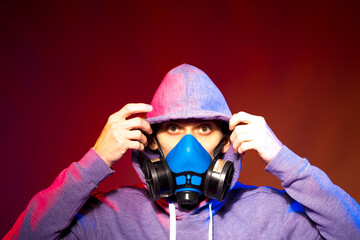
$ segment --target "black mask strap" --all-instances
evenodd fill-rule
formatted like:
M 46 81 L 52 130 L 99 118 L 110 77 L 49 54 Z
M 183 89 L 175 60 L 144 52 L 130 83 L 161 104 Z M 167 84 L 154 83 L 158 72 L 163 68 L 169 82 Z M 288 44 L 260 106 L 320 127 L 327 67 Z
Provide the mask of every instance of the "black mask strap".
M 223 149 L 224 144 L 224 140 L 226 136 L 224 134 L 221 140 L 217 146 L 215 147 L 213 155 L 214 155 L 214 158 L 212 159 L 219 159 L 221 152 L 222 147 Z
M 156 135 L 156 134 L 155 132 L 154 136 L 156 143 L 158 147 L 158 151 L 161 159 L 162 159 L 166 158 L 164 156 L 164 154 L 161 148 L 160 144 Z

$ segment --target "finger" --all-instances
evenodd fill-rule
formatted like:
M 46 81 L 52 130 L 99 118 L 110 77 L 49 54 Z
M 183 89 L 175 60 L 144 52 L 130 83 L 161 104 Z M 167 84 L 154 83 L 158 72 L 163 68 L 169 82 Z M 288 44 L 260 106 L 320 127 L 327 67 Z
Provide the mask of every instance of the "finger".
M 246 142 L 241 143 L 241 145 L 237 148 L 237 152 L 240 154 L 244 154 L 246 151 L 251 150 L 256 150 L 256 143 L 253 141 L 250 141 Z
M 238 135 L 244 135 L 252 133 L 257 131 L 256 127 L 251 124 L 249 125 L 237 125 L 233 131 L 230 136 L 230 141 L 233 142 Z
M 139 130 L 130 130 L 132 131 L 127 131 L 124 133 L 124 137 L 130 140 L 134 141 L 138 141 L 144 145 L 144 146 L 148 146 L 146 145 L 148 144 L 146 136 Z
M 152 130 L 151 126 L 148 122 L 143 119 L 139 117 L 137 117 L 125 121 L 118 124 L 120 127 L 121 125 L 123 129 L 131 130 L 138 129 L 143 131 L 150 135 L 151 133 L 152 135 Z
M 232 130 L 239 124 L 243 123 L 247 124 L 250 123 L 261 122 L 265 122 L 264 118 L 260 116 L 252 115 L 245 112 L 240 112 L 235 114 L 230 118 L 229 123 L 229 129 Z
M 115 114 L 116 117 L 123 119 L 125 119 L 130 116 L 136 114 L 151 112 L 153 108 L 152 107 L 151 105 L 142 103 L 131 103 L 126 105 L 121 109 L 121 110 L 116 113 Z
M 236 152 L 241 145 L 245 142 L 249 142 L 254 141 L 254 135 L 250 133 L 248 134 L 237 135 L 236 138 L 234 138 L 231 142 L 233 146 L 234 151 Z
M 136 150 L 143 151 L 145 148 L 145 146 L 141 143 L 138 141 L 134 141 L 128 140 L 127 143 L 127 148 L 132 150 Z

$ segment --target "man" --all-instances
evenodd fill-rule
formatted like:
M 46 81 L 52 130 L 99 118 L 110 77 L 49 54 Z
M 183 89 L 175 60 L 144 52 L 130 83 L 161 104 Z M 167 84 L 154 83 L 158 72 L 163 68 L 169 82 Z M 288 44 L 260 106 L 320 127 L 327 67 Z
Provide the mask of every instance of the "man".
M 50 187 L 36 195 L 5 238 L 42 239 L 176 239 L 323 239 L 360 239 L 360 207 L 349 195 L 330 181 L 326 174 L 292 152 L 278 140 L 263 118 L 242 112 L 232 115 L 223 96 L 204 72 L 190 65 L 184 64 L 170 71 L 165 77 L 155 94 L 151 104 L 129 104 L 110 117 L 95 145 L 80 161 L 72 164 L 60 174 Z M 280 191 L 267 187 L 246 186 L 237 182 L 240 171 L 242 154 L 249 149 L 256 150 L 267 165 L 265 169 L 280 179 L 285 190 Z M 143 183 L 143 188 L 123 187 L 105 194 L 90 195 L 101 181 L 114 172 L 110 167 L 121 162 L 121 158 L 127 150 L 133 150 L 132 159 L 135 169 Z

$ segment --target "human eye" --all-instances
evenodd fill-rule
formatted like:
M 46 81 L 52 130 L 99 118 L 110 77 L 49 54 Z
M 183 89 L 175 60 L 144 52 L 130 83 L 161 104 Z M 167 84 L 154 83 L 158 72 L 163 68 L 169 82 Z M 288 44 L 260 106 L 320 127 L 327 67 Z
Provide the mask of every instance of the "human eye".
M 211 130 L 212 130 L 210 125 L 206 124 L 204 125 L 199 126 L 199 129 L 198 130 L 200 134 L 210 134 Z
M 178 125 L 173 123 L 169 124 L 166 126 L 166 131 L 171 134 L 175 134 L 176 133 L 180 131 L 178 130 L 180 130 Z

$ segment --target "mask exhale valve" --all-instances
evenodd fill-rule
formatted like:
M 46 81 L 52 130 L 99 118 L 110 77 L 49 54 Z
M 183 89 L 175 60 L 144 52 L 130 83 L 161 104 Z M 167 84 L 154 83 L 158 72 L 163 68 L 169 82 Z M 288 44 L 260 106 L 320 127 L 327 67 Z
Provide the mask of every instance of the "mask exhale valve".
M 234 171 L 233 163 L 222 159 L 217 159 L 218 154 L 214 154 L 215 158 L 213 160 L 210 155 L 192 135 L 189 134 L 184 136 L 174 148 L 170 151 L 165 160 L 160 149 L 160 158 L 152 160 L 144 158 L 141 164 L 141 168 L 144 174 L 150 195 L 154 200 L 164 197 L 168 197 L 175 195 L 179 204 L 194 204 L 198 203 L 198 197 L 204 195 L 209 198 L 213 198 L 222 202 L 225 198 L 230 186 Z M 216 150 L 221 149 L 218 146 Z M 222 140 L 220 144 L 222 145 Z

